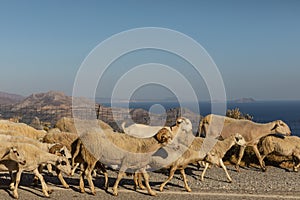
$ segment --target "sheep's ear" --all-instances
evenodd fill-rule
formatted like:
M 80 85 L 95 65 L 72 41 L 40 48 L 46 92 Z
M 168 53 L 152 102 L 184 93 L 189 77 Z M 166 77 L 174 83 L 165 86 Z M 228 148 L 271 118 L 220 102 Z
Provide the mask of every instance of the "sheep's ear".
M 176 122 L 176 125 L 178 125 L 182 123 L 183 121 L 183 119 L 182 118 L 178 118 Z
M 9 149 L 8 148 L 1 158 L 2 159 L 6 156 L 11 152 L 12 148 Z
M 59 151 L 60 154 L 65 156 L 65 148 L 63 146 Z
M 272 131 L 279 127 L 278 122 L 276 122 L 276 123 L 272 129 L 270 130 Z

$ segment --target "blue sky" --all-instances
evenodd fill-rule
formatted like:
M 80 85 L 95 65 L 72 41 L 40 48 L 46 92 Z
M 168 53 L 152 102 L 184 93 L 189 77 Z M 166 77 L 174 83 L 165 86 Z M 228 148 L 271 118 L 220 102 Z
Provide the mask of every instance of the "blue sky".
M 203 46 L 214 60 L 222 75 L 224 82 L 228 99 L 247 97 L 264 100 L 300 99 L 300 93 L 297 87 L 300 83 L 300 36 L 300 1 L 295 0 L 233 1 L 175 1 L 155 1 L 54 1 L 27 1 L 1 0 L 0 5 L 0 90 L 24 95 L 51 90 L 60 90 L 71 96 L 74 80 L 77 72 L 84 59 L 94 47 L 104 40 L 115 34 L 129 29 L 141 27 L 162 27 L 179 31 L 191 37 Z M 199 83 L 199 95 L 202 99 L 206 99 L 205 85 Z M 105 97 L 109 96 L 110 92 L 104 89 L 97 96 Z M 158 89 L 155 95 L 164 96 L 164 92 Z M 117 73 L 119 69 L 115 67 L 111 74 Z M 109 85 L 109 76 L 105 84 Z M 150 97 L 141 93 L 144 98 Z

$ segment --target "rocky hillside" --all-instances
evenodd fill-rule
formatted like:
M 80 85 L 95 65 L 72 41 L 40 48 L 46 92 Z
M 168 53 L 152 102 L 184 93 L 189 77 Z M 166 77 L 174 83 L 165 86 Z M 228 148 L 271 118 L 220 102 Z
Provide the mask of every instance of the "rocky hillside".
M 4 92 L 0 92 L 0 105 L 5 105 L 14 104 L 19 102 L 23 100 L 24 98 L 23 96 L 15 94 L 12 94 Z
M 84 119 L 90 111 L 86 110 L 84 106 L 80 105 L 94 105 L 94 103 L 87 99 L 83 98 L 76 98 L 80 103 L 78 107 L 72 109 L 72 97 L 64 94 L 63 92 L 49 91 L 50 92 L 33 94 L 14 104 L 8 107 L 4 110 L 0 110 L 0 113 L 3 118 L 20 117 L 22 122 L 29 124 L 38 118 L 42 122 L 53 125 L 62 117 L 72 117 L 72 112 L 74 111 L 79 114 L 75 115 Z M 129 126 L 131 122 L 155 125 L 162 125 L 161 123 L 165 122 L 165 125 L 170 126 L 174 124 L 177 117 L 182 116 L 189 118 L 193 122 L 194 132 L 197 129 L 200 116 L 187 109 L 174 108 L 161 115 L 149 113 L 149 112 L 140 108 L 138 109 L 112 108 L 96 104 L 95 109 L 91 111 L 96 113 L 97 119 L 100 119 L 109 124 L 116 130 L 120 130 L 120 125 L 123 121 L 127 121 Z

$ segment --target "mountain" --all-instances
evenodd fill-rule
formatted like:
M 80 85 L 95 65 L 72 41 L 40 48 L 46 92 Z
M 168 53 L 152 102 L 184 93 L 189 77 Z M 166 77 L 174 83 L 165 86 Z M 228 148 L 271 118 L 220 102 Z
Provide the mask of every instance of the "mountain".
M 24 108 L 35 108 L 43 110 L 64 110 L 71 109 L 72 105 L 72 97 L 66 95 L 62 92 L 54 91 L 48 91 L 50 92 L 32 94 L 21 101 L 15 104 L 14 104 L 13 108 L 14 110 L 18 110 Z M 76 96 L 75 100 L 79 102 L 81 102 L 77 104 L 80 105 L 94 104 L 93 102 L 85 98 L 77 98 Z
M 15 94 L 8 93 L 4 92 L 0 92 L 0 105 L 5 105 L 14 104 L 19 102 L 23 100 L 24 98 L 23 96 Z

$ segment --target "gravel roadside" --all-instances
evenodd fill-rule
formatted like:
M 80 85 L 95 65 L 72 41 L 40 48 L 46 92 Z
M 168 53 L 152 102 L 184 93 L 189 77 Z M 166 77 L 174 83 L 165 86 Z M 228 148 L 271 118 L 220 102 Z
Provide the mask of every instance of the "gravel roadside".
M 78 192 L 78 186 L 79 180 L 77 175 L 74 177 L 66 177 L 66 181 L 70 184 L 70 189 L 63 189 L 57 178 L 44 175 L 45 179 L 48 184 L 55 191 L 49 196 L 53 199 L 81 199 L 85 200 L 96 199 L 146 199 L 193 199 L 197 198 L 204 199 L 300 199 L 300 185 L 299 183 L 300 173 L 293 172 L 289 172 L 284 169 L 269 166 L 267 172 L 262 172 L 258 169 L 254 168 L 249 168 L 241 169 L 240 173 L 236 172 L 233 166 L 228 166 L 228 170 L 233 180 L 233 183 L 228 183 L 224 171 L 220 168 L 214 167 L 207 171 L 204 183 L 198 179 L 203 169 L 197 170 L 195 166 L 190 166 L 186 171 L 192 193 L 185 192 L 180 174 L 176 173 L 174 177 L 166 186 L 164 192 L 159 192 L 159 186 L 167 177 L 166 173 L 151 172 L 150 176 L 151 185 L 157 193 L 157 197 L 152 197 L 147 195 L 146 191 L 133 191 L 133 184 L 132 177 L 125 177 L 120 183 L 119 197 L 115 197 L 110 194 L 112 186 L 115 180 L 116 172 L 112 171 L 108 171 L 110 179 L 109 184 L 110 186 L 108 194 L 103 189 L 104 182 L 102 176 L 95 178 L 94 182 L 97 189 L 96 197 L 90 194 L 87 186 L 86 193 L 82 194 Z M 20 199 L 40 199 L 44 198 L 41 190 L 41 186 L 33 187 L 30 183 L 34 175 L 23 173 L 19 191 Z M 8 188 L 9 178 L 7 174 L 0 174 L 0 200 L 12 199 L 11 192 Z

